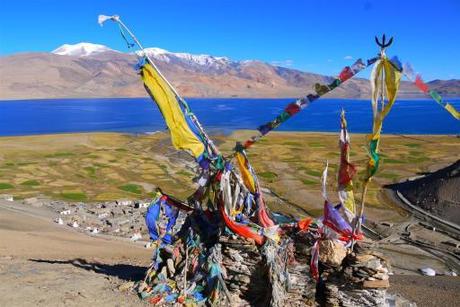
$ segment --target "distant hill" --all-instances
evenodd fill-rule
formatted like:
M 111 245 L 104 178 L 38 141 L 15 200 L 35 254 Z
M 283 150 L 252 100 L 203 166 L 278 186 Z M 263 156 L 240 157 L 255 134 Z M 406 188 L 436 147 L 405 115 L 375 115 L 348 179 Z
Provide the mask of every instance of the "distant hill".
M 86 43 L 71 45 L 66 44 L 49 53 L 23 53 L 0 58 L 0 99 L 74 98 L 93 97 L 144 97 L 146 93 L 134 68 L 138 58 L 133 54 L 122 53 L 101 45 Z M 298 97 L 312 92 L 315 82 L 326 83 L 331 81 L 332 77 L 271 65 L 257 60 L 241 61 L 234 61 L 228 58 L 184 53 L 174 53 L 158 48 L 147 48 L 146 52 L 153 58 L 166 77 L 170 80 L 184 97 Z M 368 98 L 370 94 L 370 85 L 368 80 L 356 77 L 330 93 L 327 97 L 354 98 Z M 428 83 L 435 89 L 445 94 L 460 96 L 460 80 L 436 80 Z M 403 82 L 401 86 L 400 97 L 415 98 L 424 96 L 411 83 Z
M 433 214 L 460 225 L 460 164 L 460 160 L 457 160 L 456 162 L 446 167 L 431 173 L 427 174 L 423 177 L 413 180 L 390 185 L 388 187 L 399 191 L 413 204 Z

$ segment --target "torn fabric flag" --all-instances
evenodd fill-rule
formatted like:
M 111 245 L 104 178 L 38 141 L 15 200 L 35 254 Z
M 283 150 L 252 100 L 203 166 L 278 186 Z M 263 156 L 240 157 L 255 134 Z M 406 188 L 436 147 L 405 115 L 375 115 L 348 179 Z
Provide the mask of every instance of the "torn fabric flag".
M 356 167 L 349 162 L 349 156 L 350 140 L 349 135 L 347 129 L 347 123 L 345 117 L 345 113 L 346 112 L 342 111 L 341 118 L 341 130 L 339 142 L 340 150 L 340 161 L 338 175 L 338 192 L 339 198 L 342 204 L 346 210 L 347 217 L 353 218 L 356 213 L 355 202 L 353 190 L 353 184 L 352 179 L 356 173 Z
M 200 160 L 205 152 L 205 146 L 196 133 L 196 127 L 191 128 L 189 125 L 194 123 L 186 120 L 186 116 L 180 104 L 179 99 L 174 93 L 166 81 L 151 64 L 147 63 L 141 67 L 141 74 L 146 90 L 158 106 L 170 131 L 172 142 L 175 148 L 181 150 L 185 150 L 189 152 L 198 160 Z
M 381 131 L 384 118 L 388 115 L 396 99 L 399 88 L 401 77 L 401 72 L 393 65 L 391 61 L 385 57 L 376 62 L 371 74 L 372 99 L 373 121 L 373 130 L 372 135 L 369 136 L 369 158 L 367 168 L 367 175 L 364 181 L 368 181 L 374 176 L 378 169 L 380 161 L 379 150 L 379 144 Z M 386 97 L 387 103 L 378 98 L 380 98 L 383 93 Z M 379 100 L 381 105 L 379 110 Z

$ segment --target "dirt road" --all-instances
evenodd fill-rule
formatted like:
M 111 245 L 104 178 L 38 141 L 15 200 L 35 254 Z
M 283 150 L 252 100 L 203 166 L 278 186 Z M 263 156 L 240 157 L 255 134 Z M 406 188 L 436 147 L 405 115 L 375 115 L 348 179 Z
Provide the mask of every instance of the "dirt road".
M 67 227 L 52 223 L 52 213 L 43 208 L 35 208 L 3 201 L 0 205 L 0 306 L 138 306 L 142 303 L 133 295 L 124 293 L 118 290 L 118 286 L 129 280 L 138 280 L 142 278 L 149 261 L 151 251 L 131 243 L 100 238 L 94 238 L 75 231 Z

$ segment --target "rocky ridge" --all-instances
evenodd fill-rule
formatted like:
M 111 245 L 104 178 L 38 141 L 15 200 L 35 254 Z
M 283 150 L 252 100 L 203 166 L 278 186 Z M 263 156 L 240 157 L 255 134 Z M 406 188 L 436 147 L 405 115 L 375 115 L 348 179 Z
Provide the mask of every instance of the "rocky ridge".
M 80 43 L 73 45 L 64 45 L 56 49 L 51 53 L 24 53 L 0 57 L 0 99 L 78 98 L 107 97 L 145 97 L 146 93 L 134 68 L 137 62 L 136 54 L 119 52 L 102 45 L 86 43 Z M 274 65 L 256 60 L 235 61 L 228 58 L 209 55 L 198 55 L 181 52 L 172 52 L 158 48 L 147 48 L 145 52 L 152 58 L 166 76 L 184 97 L 247 97 L 251 98 L 278 97 L 300 97 L 312 92 L 315 83 L 329 83 L 332 79 L 327 76 Z M 370 92 L 369 80 L 358 78 L 353 78 L 326 96 L 340 98 L 369 98 Z M 436 81 L 427 84 L 432 88 L 439 91 L 443 95 L 460 96 L 460 80 Z M 399 97 L 419 98 L 424 97 L 410 82 L 402 82 Z

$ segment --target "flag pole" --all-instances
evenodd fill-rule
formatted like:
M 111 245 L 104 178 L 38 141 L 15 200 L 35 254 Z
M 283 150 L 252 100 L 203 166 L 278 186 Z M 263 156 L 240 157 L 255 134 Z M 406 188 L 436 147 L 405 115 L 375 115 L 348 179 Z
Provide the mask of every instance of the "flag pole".
M 167 84 L 171 89 L 180 102 L 185 108 L 189 112 L 189 106 L 175 88 L 162 73 L 149 56 L 140 42 L 130 29 L 126 26 L 118 15 L 106 16 L 108 15 L 98 15 L 98 23 L 102 26 L 105 21 L 110 20 L 114 21 L 122 27 L 128 34 L 132 38 L 135 43 L 142 51 L 143 55 L 157 72 L 160 76 Z M 197 126 L 203 136 L 206 140 L 206 142 L 215 155 L 220 155 L 219 151 L 207 134 L 201 124 L 193 113 L 190 114 L 190 116 L 193 121 Z

